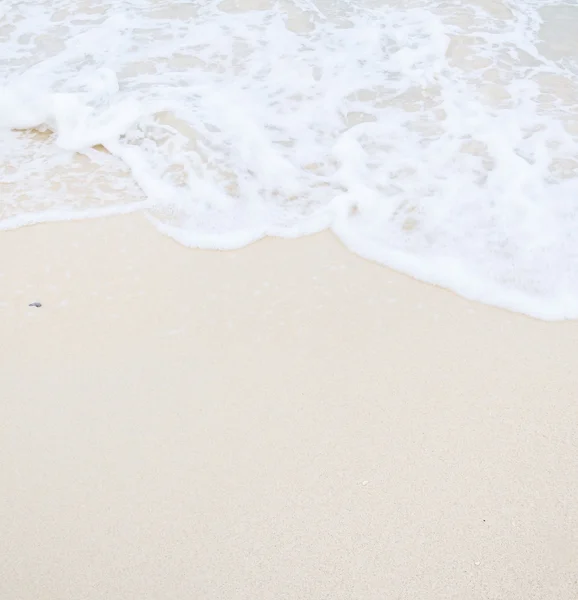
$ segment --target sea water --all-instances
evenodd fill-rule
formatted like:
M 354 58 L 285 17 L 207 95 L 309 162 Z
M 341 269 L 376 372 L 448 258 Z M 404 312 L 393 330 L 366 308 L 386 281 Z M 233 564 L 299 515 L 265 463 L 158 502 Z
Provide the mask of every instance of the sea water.
M 2 0 L 0 7 L 0 229 L 41 222 L 143 210 L 162 233 L 192 247 L 231 249 L 266 236 L 297 237 L 330 228 L 353 252 L 474 299 L 546 319 L 578 318 L 578 4 L 555 0 Z

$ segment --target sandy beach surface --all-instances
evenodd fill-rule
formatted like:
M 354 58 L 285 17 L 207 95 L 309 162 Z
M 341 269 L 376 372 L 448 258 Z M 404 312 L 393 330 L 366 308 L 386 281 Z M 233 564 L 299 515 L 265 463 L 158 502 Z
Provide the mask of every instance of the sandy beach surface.
M 189 250 L 162 236 L 140 214 L 100 220 L 38 226 L 0 233 L 0 600 L 393 600 L 576 600 L 578 592 L 578 322 L 547 323 L 476 304 L 353 256 L 328 233 L 297 240 L 267 239 L 239 251 L 223 253 Z

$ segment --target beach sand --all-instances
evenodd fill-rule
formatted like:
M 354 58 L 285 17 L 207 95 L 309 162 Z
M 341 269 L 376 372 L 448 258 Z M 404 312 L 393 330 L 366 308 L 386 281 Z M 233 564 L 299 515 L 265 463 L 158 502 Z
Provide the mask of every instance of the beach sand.
M 190 250 L 158 234 L 143 216 L 133 216 L 31 227 L 0 233 L 0 600 L 342 600 L 437 599 L 576 600 L 578 589 L 578 322 L 548 323 L 473 303 L 351 255 L 328 233 L 297 240 L 266 239 L 242 250 L 224 253 Z

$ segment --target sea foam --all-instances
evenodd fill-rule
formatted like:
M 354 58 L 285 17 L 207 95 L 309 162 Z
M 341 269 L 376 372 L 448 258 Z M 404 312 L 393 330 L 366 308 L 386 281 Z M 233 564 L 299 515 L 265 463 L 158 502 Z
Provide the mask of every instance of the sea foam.
M 135 0 L 14 2 L 8 1 L 0 21 L 0 162 L 0 229 L 38 222 L 144 210 L 161 231 L 188 246 L 227 249 L 241 246 L 267 235 L 297 237 L 330 228 L 355 253 L 475 299 L 545 319 L 578 318 L 578 10 L 573 4 L 541 0 L 471 0 L 438 2 L 427 0 L 237 0 L 170 2 Z

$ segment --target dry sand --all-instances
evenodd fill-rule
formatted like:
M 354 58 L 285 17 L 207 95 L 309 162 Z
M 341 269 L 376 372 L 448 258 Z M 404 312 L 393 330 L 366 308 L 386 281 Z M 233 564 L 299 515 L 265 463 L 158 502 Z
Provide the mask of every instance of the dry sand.
M 38 226 L 0 234 L 0 600 L 342 600 L 437 599 L 577 600 L 578 589 L 578 323 L 545 323 L 472 303 L 353 256 L 328 234 L 292 241 L 268 239 L 235 253 L 190 251 L 161 236 L 141 217 L 135 215 L 106 220 Z

